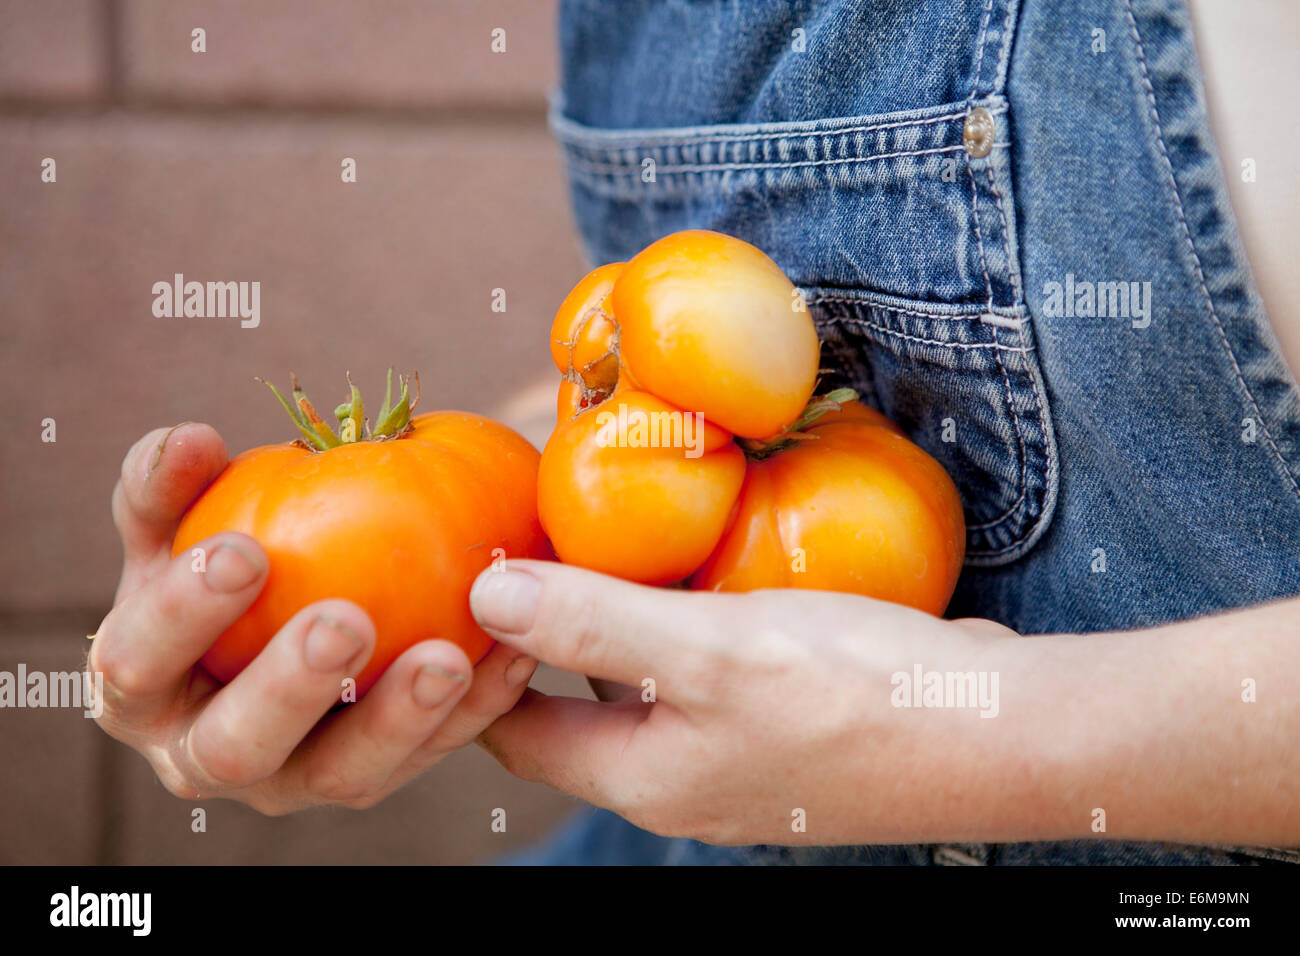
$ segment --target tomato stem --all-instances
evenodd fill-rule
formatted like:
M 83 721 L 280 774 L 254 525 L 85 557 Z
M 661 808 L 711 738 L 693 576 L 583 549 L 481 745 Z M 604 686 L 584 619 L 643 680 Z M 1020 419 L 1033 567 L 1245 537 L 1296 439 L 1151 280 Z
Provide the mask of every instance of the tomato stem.
M 804 430 L 830 411 L 838 411 L 845 403 L 857 400 L 858 396 L 855 390 L 848 388 L 839 388 L 811 399 L 800 416 L 773 438 L 762 440 L 737 438 L 738 444 L 749 460 L 762 460 L 789 448 L 799 441 L 818 438 L 818 436 Z
M 299 442 L 314 451 L 320 452 L 365 440 L 380 441 L 403 437 L 412 429 L 410 419 L 420 397 L 418 373 L 414 373 L 415 395 L 411 396 L 408 379 L 399 376 L 401 390 L 398 403 L 392 406 L 392 368 L 388 369 L 386 395 L 376 424 L 372 431 L 364 415 L 364 406 L 360 392 L 347 375 L 350 394 L 348 400 L 336 407 L 333 412 L 339 423 L 338 433 L 324 420 L 304 393 L 295 374 L 291 373 L 291 402 L 274 384 L 259 378 L 255 379 L 268 386 L 284 408 L 302 437 Z

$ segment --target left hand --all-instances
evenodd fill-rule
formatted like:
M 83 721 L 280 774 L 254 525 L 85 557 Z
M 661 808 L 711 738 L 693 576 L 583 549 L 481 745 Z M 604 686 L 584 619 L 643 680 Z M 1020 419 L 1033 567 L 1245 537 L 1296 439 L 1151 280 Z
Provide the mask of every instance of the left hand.
M 634 691 L 613 702 L 550 697 L 531 690 L 479 738 L 508 770 L 616 812 L 644 830 L 717 844 L 860 844 L 966 839 L 982 810 L 969 802 L 967 773 L 987 773 L 988 722 L 968 708 L 896 708 L 891 676 L 921 664 L 926 671 L 997 671 L 1000 650 L 1018 635 L 990 620 L 946 621 L 906 607 L 851 595 L 786 589 L 723 595 L 650 588 L 556 563 L 518 560 L 480 575 L 470 598 L 478 622 L 502 642 L 561 669 L 631 685 Z

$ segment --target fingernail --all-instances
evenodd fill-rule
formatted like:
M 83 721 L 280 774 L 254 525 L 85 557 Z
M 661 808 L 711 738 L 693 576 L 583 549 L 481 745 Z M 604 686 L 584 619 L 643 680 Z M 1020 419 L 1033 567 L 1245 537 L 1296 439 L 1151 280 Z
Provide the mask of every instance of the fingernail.
M 418 670 L 412 689 L 412 696 L 418 704 L 426 708 L 433 708 L 445 702 L 466 680 L 464 675 L 434 665 L 426 664 Z
M 146 480 L 151 477 L 158 465 L 165 450 L 167 443 L 174 432 L 190 422 L 186 421 L 173 426 L 169 429 L 158 443 L 152 456 L 146 472 Z
M 470 595 L 471 609 L 478 623 L 484 628 L 506 634 L 523 634 L 532 628 L 540 595 L 540 584 L 536 578 L 524 572 L 506 570 L 485 572 L 478 577 Z
M 504 672 L 504 678 L 508 687 L 515 687 L 528 682 L 535 671 L 538 663 L 536 659 L 529 656 L 524 655 L 516 658 L 508 664 Z
M 261 574 L 263 569 L 261 564 L 235 545 L 228 543 L 221 543 L 208 556 L 202 578 L 209 588 L 220 593 L 233 593 L 251 585 Z
M 318 671 L 332 671 L 340 668 L 354 657 L 364 646 L 363 639 L 344 624 L 324 616 L 319 616 L 312 625 L 305 640 L 304 657 L 308 667 Z

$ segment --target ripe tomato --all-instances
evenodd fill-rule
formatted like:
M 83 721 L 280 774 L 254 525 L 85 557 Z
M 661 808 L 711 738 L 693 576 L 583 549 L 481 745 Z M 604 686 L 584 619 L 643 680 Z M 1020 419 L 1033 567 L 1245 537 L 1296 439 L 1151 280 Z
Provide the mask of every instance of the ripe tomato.
M 855 593 L 911 606 L 938 615 L 943 611 L 955 587 L 964 556 L 965 530 L 961 501 L 949 476 L 933 458 L 907 439 L 887 417 L 854 401 L 804 427 L 803 432 L 813 437 L 794 441 L 782 451 L 749 463 L 734 518 L 711 557 L 691 578 L 691 588 L 720 591 L 747 591 L 760 588 L 789 587 Z
M 759 439 L 773 435 L 799 416 L 812 395 L 818 372 L 819 340 L 801 297 L 777 265 L 757 248 L 739 239 L 709 231 L 697 230 L 676 233 L 657 241 L 631 259 L 617 275 L 610 298 L 620 333 L 618 347 L 624 363 L 644 389 L 680 408 L 701 412 L 712 422 L 741 437 Z
M 542 454 L 538 484 L 539 516 L 561 560 L 640 582 L 662 584 L 688 579 L 692 588 L 733 591 L 783 587 L 844 591 L 900 602 L 938 615 L 950 599 L 964 556 L 964 518 L 957 490 L 942 467 L 879 413 L 858 403 L 847 388 L 813 400 L 819 349 L 815 328 L 795 289 L 770 259 L 745 242 L 711 232 L 693 231 L 667 236 L 626 262 L 601 267 L 585 277 L 563 303 L 552 328 L 551 356 L 564 377 L 557 400 L 559 421 Z
M 203 665 L 217 679 L 228 682 L 260 652 L 277 630 L 305 605 L 326 598 L 346 598 L 369 612 L 377 631 L 376 651 L 356 678 L 358 699 L 406 648 L 425 639 L 440 638 L 456 642 L 476 664 L 494 643 L 471 617 L 467 596 L 474 578 L 497 557 L 551 557 L 536 514 L 537 452 L 523 438 L 501 424 L 473 414 L 443 410 L 403 420 L 402 401 L 380 440 L 326 441 L 324 449 L 299 443 L 260 447 L 237 456 L 186 513 L 173 544 L 173 554 L 185 553 L 198 541 L 221 531 L 239 531 L 254 537 L 267 552 L 271 564 L 264 588 L 250 609 L 224 633 L 202 658 Z M 294 420 L 306 437 L 323 437 L 309 402 L 295 389 L 299 413 Z M 360 421 L 360 400 L 354 389 L 346 420 Z
M 624 263 L 612 263 L 593 270 L 568 295 L 557 312 L 551 331 L 551 354 L 556 367 L 565 375 L 565 379 L 584 392 L 607 395 L 618 381 L 618 345 L 617 328 L 611 316 L 612 308 L 609 298 L 616 278 L 623 271 Z
M 547 443 L 538 477 L 538 502 L 544 528 L 562 561 L 640 582 L 665 584 L 685 578 L 709 556 L 723 531 L 745 475 L 745 457 L 730 434 L 641 390 L 619 388 L 604 402 L 561 422 Z

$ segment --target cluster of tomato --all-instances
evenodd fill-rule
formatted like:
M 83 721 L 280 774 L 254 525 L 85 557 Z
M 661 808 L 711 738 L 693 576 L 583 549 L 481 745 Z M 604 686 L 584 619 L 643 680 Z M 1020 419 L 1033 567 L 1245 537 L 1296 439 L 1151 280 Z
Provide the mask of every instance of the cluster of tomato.
M 552 328 L 551 355 L 563 377 L 558 396 L 558 426 L 543 451 L 538 481 L 539 516 L 561 560 L 642 583 L 665 584 L 686 580 L 695 589 L 736 591 L 790 587 L 858 593 L 941 613 L 952 594 L 964 554 L 964 520 L 957 490 L 942 467 L 881 414 L 859 403 L 847 389 L 815 399 L 820 341 L 801 296 L 775 263 L 750 243 L 709 231 L 686 231 L 667 236 L 624 263 L 604 265 L 587 275 L 561 304 Z
M 253 605 L 207 652 L 202 663 L 220 681 L 232 679 L 303 606 L 329 597 L 349 599 L 368 611 L 376 626 L 377 648 L 357 680 L 358 698 L 409 645 L 436 636 L 457 642 L 476 663 L 493 643 L 469 614 L 468 593 L 475 578 L 495 557 L 552 557 L 638 582 L 730 591 L 793 587 L 858 593 L 941 613 L 951 596 L 964 553 L 964 523 L 958 494 L 945 471 L 883 416 L 840 392 L 813 398 L 819 372 L 819 337 L 797 291 L 770 258 L 748 243 L 716 233 L 689 230 L 658 241 L 627 262 L 602 266 L 583 279 L 561 305 L 552 332 L 551 354 L 564 377 L 558 399 L 559 422 L 542 455 L 506 426 L 466 412 L 437 412 L 411 417 L 418 394 L 387 395 L 371 426 L 355 386 L 331 426 L 294 382 L 291 399 L 276 393 L 302 437 L 295 443 L 256 448 L 235 458 L 187 512 L 172 546 L 178 556 L 219 531 L 241 531 L 257 539 L 271 559 L 266 584 Z

